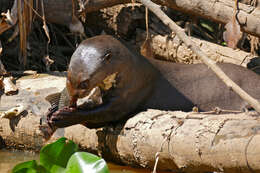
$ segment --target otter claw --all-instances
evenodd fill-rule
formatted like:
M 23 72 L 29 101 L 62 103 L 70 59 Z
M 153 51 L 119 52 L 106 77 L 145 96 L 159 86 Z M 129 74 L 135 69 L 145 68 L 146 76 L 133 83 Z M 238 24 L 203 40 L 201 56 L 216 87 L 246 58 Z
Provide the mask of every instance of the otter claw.
M 65 111 L 72 112 L 76 110 L 76 108 L 74 107 L 65 107 L 59 111 Z
M 48 123 L 51 128 L 63 127 L 65 125 L 69 123 L 70 123 L 72 116 L 71 118 L 71 114 L 75 111 L 76 111 L 76 108 L 72 107 L 64 107 L 64 108 L 57 111 L 51 114 L 48 118 Z
M 76 108 L 68 107 L 64 107 L 64 108 L 57 111 L 52 114 L 52 117 L 56 117 L 57 116 L 58 117 L 62 115 L 70 114 L 76 110 Z

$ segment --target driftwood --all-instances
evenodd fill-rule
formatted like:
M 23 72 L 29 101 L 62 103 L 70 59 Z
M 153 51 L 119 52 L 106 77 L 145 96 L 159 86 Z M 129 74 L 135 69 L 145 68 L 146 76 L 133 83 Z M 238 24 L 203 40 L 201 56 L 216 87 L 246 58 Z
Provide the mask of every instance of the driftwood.
M 236 172 L 249 172 L 253 170 L 260 173 L 260 147 L 259 149 L 260 134 L 259 129 L 260 125 L 259 116 L 255 113 L 226 113 L 218 115 L 213 113 L 203 114 L 192 112 L 148 110 L 136 115 L 124 123 L 120 123 L 114 126 L 97 129 L 89 129 L 81 125 L 77 125 L 57 130 L 52 139 L 58 138 L 63 135 L 68 138 L 79 144 L 82 149 L 101 155 L 108 161 L 112 161 L 129 165 L 152 168 L 155 161 L 155 154 L 159 152 L 159 161 L 157 169 L 162 170 L 197 172 L 215 171 Z M 34 75 L 21 78 L 16 82 L 20 92 L 16 95 L 11 96 L 1 95 L 0 111 L 4 111 L 16 106 L 22 104 L 25 110 L 20 116 L 9 119 L 0 119 L 0 136 L 3 143 L 7 148 L 28 149 L 38 151 L 45 143 L 42 133 L 39 128 L 41 120 L 45 118 L 44 114 L 51 105 L 44 98 L 48 95 L 62 90 L 65 84 L 65 78 L 51 75 L 42 74 L 37 76 Z

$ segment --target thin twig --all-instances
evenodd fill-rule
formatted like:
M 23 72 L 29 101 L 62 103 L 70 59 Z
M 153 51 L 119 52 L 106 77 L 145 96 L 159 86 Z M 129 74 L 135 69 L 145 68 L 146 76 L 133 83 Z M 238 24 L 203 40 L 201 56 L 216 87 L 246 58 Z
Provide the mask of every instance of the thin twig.
M 44 5 L 43 1 L 41 1 L 41 5 L 43 18 L 42 17 L 43 21 L 43 28 L 48 39 L 47 48 L 47 52 L 48 50 L 48 45 L 50 42 L 50 38 L 48 26 L 47 27 L 45 16 Z
M 148 19 L 149 21 L 148 15 L 148 11 L 149 13 L 147 6 L 145 9 L 145 13 L 146 27 L 146 42 L 149 38 L 149 22 Z

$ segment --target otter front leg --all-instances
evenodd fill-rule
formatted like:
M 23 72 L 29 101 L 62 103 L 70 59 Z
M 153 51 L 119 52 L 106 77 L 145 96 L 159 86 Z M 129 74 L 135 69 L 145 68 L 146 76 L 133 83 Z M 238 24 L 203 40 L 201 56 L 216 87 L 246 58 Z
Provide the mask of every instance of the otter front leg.
M 96 108 L 88 110 L 83 108 L 79 109 L 80 108 L 69 108 L 67 107 L 63 109 L 59 110 L 54 113 L 48 118 L 48 122 L 51 127 L 56 127 L 61 128 L 77 124 L 85 123 L 86 122 L 87 127 L 98 128 L 96 127 L 101 127 L 105 124 L 111 122 L 117 121 L 117 120 L 121 119 L 128 114 L 130 110 L 128 110 L 127 106 L 122 105 L 122 101 L 118 102 L 120 100 L 122 100 L 117 97 L 113 97 L 107 104 L 104 104 Z

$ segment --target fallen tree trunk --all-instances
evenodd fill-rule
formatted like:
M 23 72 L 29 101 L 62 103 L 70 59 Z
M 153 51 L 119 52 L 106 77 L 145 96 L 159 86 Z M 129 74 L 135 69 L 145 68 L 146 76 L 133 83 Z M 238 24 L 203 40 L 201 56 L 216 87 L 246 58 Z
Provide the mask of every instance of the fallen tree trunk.
M 101 155 L 108 161 L 113 161 L 130 165 L 152 168 L 155 161 L 155 154 L 160 151 L 159 160 L 157 169 L 162 170 L 198 172 L 214 171 L 237 172 L 260 172 L 260 135 L 260 124 L 259 117 L 254 113 L 244 113 L 204 114 L 190 112 L 150 110 L 138 114 L 124 123 L 118 124 L 113 127 L 106 127 L 98 129 L 89 129 L 81 125 L 77 125 L 58 130 L 54 135 L 53 139 L 63 135 L 68 138 L 79 144 L 82 149 Z M 50 106 L 44 98 L 48 95 L 62 90 L 65 84 L 65 78 L 56 76 L 44 75 L 23 77 L 16 82 L 20 92 L 16 95 L 11 96 L 1 95 L 0 110 L 3 111 L 9 109 L 19 104 L 23 104 L 26 109 L 19 118 L 15 118 L 11 120 L 5 119 L 0 119 L 0 135 L 6 147 L 24 149 L 39 150 L 45 143 L 42 132 L 39 129 L 41 118 L 44 118 L 44 114 Z
M 169 0 L 165 1 L 159 0 L 153 0 L 156 4 L 164 5 L 175 10 L 208 19 L 221 23 L 225 24 L 229 22 L 233 17 L 233 13 L 234 1 L 230 0 L 207 0 L 203 1 L 199 0 L 174 0 L 176 1 Z M 239 4 L 239 8 L 238 19 L 242 30 L 253 35 L 260 36 L 260 12 L 258 8 L 240 3 Z M 132 0 L 109 0 L 111 1 L 103 0 L 89 0 L 85 5 L 85 12 L 91 12 L 96 11 L 103 8 L 110 7 L 114 5 L 128 3 Z
M 164 60 L 176 62 L 181 63 L 191 64 L 198 63 L 202 63 L 198 56 L 194 53 L 184 44 L 180 40 L 177 36 L 172 38 L 168 36 L 156 35 L 152 35 L 150 39 L 151 43 L 152 50 L 156 58 Z M 192 37 L 190 37 L 193 42 L 199 45 L 200 49 L 211 59 L 217 62 L 234 63 L 232 64 L 240 65 L 245 67 L 252 57 L 250 53 L 240 50 L 235 50 L 231 48 L 223 46 L 218 45 L 207 41 Z M 144 31 L 139 38 L 145 40 L 146 33 Z

